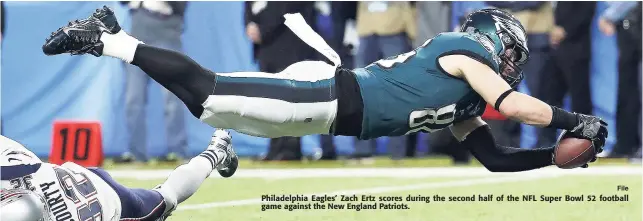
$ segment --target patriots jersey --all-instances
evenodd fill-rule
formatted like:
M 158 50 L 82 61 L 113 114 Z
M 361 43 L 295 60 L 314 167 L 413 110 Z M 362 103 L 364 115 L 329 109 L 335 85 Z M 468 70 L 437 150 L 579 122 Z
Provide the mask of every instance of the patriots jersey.
M 486 103 L 470 86 L 464 79 L 457 78 L 444 71 L 437 60 L 441 57 L 458 54 L 470 57 L 485 64 L 497 72 L 500 65 L 500 59 L 493 53 L 493 43 L 481 35 L 466 33 L 449 32 L 440 34 L 433 38 L 428 40 L 421 46 L 410 52 L 375 62 L 364 68 L 359 68 L 354 70 L 364 104 L 364 111 L 360 139 L 369 139 L 384 136 L 398 136 L 418 132 L 428 133 L 446 128 L 453 124 L 473 117 L 482 115 L 485 109 Z
M 63 221 L 83 221 L 87 220 L 116 221 L 120 220 L 121 203 L 118 195 L 104 180 L 85 168 L 76 164 L 68 162 L 61 166 L 42 162 L 37 156 L 20 144 L 0 135 L 0 174 L 1 178 L 0 187 L 4 190 L 17 188 L 28 189 L 39 195 L 46 203 L 49 212 L 49 216 L 52 220 Z

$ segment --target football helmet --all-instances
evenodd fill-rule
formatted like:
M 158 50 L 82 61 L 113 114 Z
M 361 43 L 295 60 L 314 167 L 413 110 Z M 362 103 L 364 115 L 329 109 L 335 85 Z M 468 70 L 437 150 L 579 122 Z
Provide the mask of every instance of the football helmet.
M 527 47 L 527 38 L 525 29 L 519 21 L 512 15 L 502 10 L 489 8 L 491 9 L 483 9 L 475 11 L 469 14 L 462 25 L 460 31 L 486 36 L 494 45 L 493 51 L 500 60 L 500 74 L 503 78 L 508 83 L 513 87 L 517 86 L 523 78 L 523 73 L 519 66 L 525 64 L 529 57 L 529 51 Z
M 3 210 L 0 214 L 0 219 L 10 221 L 51 221 L 49 216 L 48 207 L 45 200 L 35 192 L 25 189 L 15 188 L 17 189 L 1 189 L 1 202 L 0 206 Z

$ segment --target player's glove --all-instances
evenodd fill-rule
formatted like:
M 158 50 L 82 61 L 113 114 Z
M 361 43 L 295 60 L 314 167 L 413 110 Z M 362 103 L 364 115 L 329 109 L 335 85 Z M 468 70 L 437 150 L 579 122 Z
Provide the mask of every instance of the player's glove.
M 586 115 L 582 114 L 576 114 L 579 124 L 573 129 L 569 131 L 573 137 L 591 140 L 595 149 L 595 153 L 601 153 L 605 144 L 607 136 L 608 136 L 607 123 L 601 119 L 595 116 Z M 590 162 L 596 162 L 596 156 L 595 156 Z M 586 168 L 589 166 L 586 164 L 581 167 Z

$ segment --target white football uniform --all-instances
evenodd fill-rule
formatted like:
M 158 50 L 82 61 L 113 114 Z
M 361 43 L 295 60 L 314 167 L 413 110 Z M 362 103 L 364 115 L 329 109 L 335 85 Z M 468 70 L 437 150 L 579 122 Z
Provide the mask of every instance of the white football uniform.
M 204 110 L 199 119 L 205 123 L 217 128 L 233 129 L 239 132 L 254 136 L 272 138 L 286 136 L 293 136 L 298 137 L 313 134 L 329 134 L 334 121 L 337 115 L 337 96 L 335 92 L 336 85 L 334 79 L 337 69 L 341 64 L 341 60 L 338 54 L 324 41 L 322 37 L 311 28 L 300 14 L 284 14 L 285 20 L 284 24 L 303 41 L 331 61 L 333 66 L 323 61 L 303 61 L 292 64 L 279 73 L 249 72 L 217 73 L 216 88 L 203 104 Z
M 51 219 L 59 221 L 85 221 L 89 220 L 102 221 L 119 221 L 121 213 L 121 202 L 116 192 L 102 179 L 94 173 L 83 167 L 71 162 L 66 163 L 61 166 L 42 162 L 37 156 L 22 145 L 6 137 L 0 136 L 0 174 L 1 178 L 0 187 L 4 189 L 22 188 L 32 190 L 41 196 L 46 201 Z

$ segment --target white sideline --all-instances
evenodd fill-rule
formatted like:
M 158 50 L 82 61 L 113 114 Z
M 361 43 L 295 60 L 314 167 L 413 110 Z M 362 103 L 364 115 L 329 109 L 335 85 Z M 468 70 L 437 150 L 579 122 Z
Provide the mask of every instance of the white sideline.
M 312 169 L 246 169 L 240 168 L 232 178 L 262 178 L 275 179 L 298 178 L 345 178 L 350 177 L 369 178 L 418 178 L 441 177 L 452 177 L 503 176 L 519 174 L 524 175 L 533 175 L 542 174 L 549 175 L 553 174 L 560 175 L 639 175 L 643 174 L 643 169 L 639 166 L 596 166 L 585 169 L 577 169 L 565 170 L 552 167 L 517 173 L 493 173 L 481 167 L 444 167 L 422 168 L 334 168 Z M 125 178 L 143 180 L 160 179 L 164 179 L 169 175 L 172 170 L 110 170 L 109 173 L 116 178 Z M 217 173 L 213 173 L 209 178 L 220 178 Z
M 477 185 L 499 183 L 514 182 L 532 180 L 561 176 L 562 174 L 531 174 L 527 175 L 518 175 L 499 177 L 483 178 L 471 179 L 455 181 L 437 182 L 398 186 L 389 186 L 369 188 L 348 190 L 343 190 L 325 193 L 320 193 L 302 194 L 307 196 L 314 195 L 334 195 L 365 194 L 376 194 L 393 192 L 406 191 L 425 189 L 435 189 L 453 187 L 473 186 Z M 263 202 L 260 198 L 256 198 L 252 199 L 239 200 L 207 203 L 202 204 L 180 205 L 178 206 L 177 210 L 194 210 L 219 207 L 241 206 L 259 204 Z

